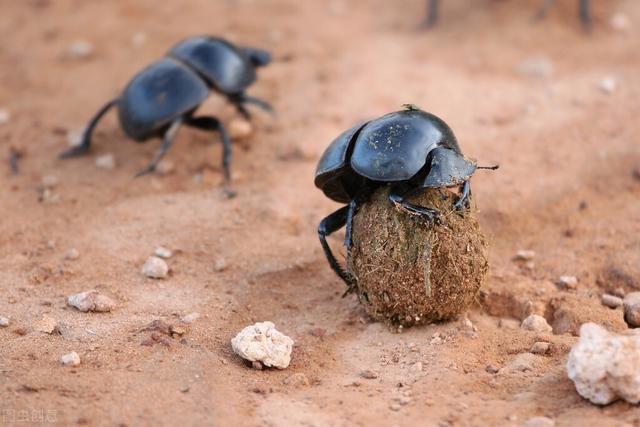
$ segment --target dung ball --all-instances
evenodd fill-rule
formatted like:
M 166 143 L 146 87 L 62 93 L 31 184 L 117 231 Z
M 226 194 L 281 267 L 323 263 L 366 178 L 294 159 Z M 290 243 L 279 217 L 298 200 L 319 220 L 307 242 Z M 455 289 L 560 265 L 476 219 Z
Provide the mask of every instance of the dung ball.
M 408 199 L 411 203 L 436 209 L 440 212 L 439 221 L 433 224 L 396 207 L 388 198 L 389 186 L 377 190 L 367 202 L 361 205 L 354 218 L 352 234 L 353 245 L 347 256 L 347 269 L 356 281 L 355 291 L 368 314 L 375 319 L 396 325 L 410 326 L 454 318 L 468 307 L 476 297 L 488 271 L 487 244 L 475 215 L 475 209 L 458 211 L 453 207 L 458 195 L 446 189 L 424 189 Z

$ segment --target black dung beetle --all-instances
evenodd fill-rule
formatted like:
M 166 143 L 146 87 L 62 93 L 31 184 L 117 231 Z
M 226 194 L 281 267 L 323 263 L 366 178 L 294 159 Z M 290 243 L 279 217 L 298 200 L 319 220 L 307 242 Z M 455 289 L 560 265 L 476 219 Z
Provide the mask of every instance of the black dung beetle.
M 408 213 L 431 222 L 437 219 L 439 211 L 405 201 L 412 193 L 425 188 L 461 187 L 461 193 L 455 205 L 455 209 L 461 209 L 469 204 L 470 188 L 469 179 L 476 169 L 496 169 L 497 167 L 480 167 L 463 156 L 455 136 L 450 128 L 443 120 L 408 103 L 404 110 L 388 114 L 374 120 L 356 125 L 339 135 L 328 147 L 319 161 L 315 176 L 315 184 L 326 196 L 335 201 L 348 204 L 329 215 L 320 222 L 318 229 L 319 239 L 331 268 L 347 283 L 349 292 L 355 284 L 352 276 L 341 267 L 328 246 L 326 236 L 346 225 L 345 245 L 348 251 L 352 247 L 351 232 L 353 218 L 359 205 L 365 202 L 376 189 L 385 185 L 391 185 L 389 200 L 397 207 Z
M 214 116 L 194 116 L 195 111 L 212 90 L 226 96 L 244 117 L 251 118 L 245 104 L 254 104 L 268 112 L 274 112 L 269 104 L 257 98 L 246 95 L 245 90 L 256 80 L 256 68 L 267 65 L 272 57 L 266 50 L 235 46 L 222 38 L 206 36 L 197 36 L 181 41 L 170 49 L 166 56 L 152 63 L 133 77 L 120 96 L 107 102 L 90 121 L 83 133 L 81 143 L 61 154 L 61 159 L 85 154 L 89 149 L 94 128 L 106 112 L 114 106 L 118 107 L 120 124 L 127 135 L 139 143 L 154 137 L 163 137 L 160 148 L 147 168 L 135 175 L 140 176 L 154 171 L 160 161 L 172 144 L 175 134 L 181 125 L 212 131 L 220 131 L 223 147 L 222 167 L 224 172 L 225 186 L 227 192 L 230 179 L 231 142 L 223 124 Z
M 427 14 L 421 26 L 424 28 L 429 28 L 435 25 L 438 19 L 439 0 L 427 0 Z M 582 24 L 588 32 L 592 26 L 592 19 L 590 11 L 590 0 L 578 0 L 578 11 Z M 556 0 L 543 0 L 543 3 L 539 11 L 536 16 L 536 19 L 542 19 L 547 15 L 548 11 L 555 1 Z

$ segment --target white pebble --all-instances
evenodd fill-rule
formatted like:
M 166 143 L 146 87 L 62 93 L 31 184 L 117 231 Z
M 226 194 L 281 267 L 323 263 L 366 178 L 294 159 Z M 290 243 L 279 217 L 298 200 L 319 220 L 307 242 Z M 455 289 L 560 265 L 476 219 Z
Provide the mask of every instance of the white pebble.
M 552 328 L 547 322 L 545 318 L 539 315 L 533 314 L 523 320 L 521 324 L 521 328 L 525 330 L 537 332 L 551 332 Z
M 163 259 L 156 256 L 150 256 L 145 262 L 141 270 L 144 275 L 151 278 L 158 279 L 163 279 L 167 277 L 169 270 L 167 263 Z
M 79 365 L 81 361 L 79 355 L 74 351 L 64 355 L 59 358 L 59 363 L 66 366 L 70 365 L 73 366 Z
M 528 261 L 532 260 L 535 257 L 536 253 L 532 250 L 518 250 L 516 254 L 516 258 L 519 260 Z
M 75 40 L 72 44 L 68 46 L 65 53 L 67 57 L 75 59 L 85 59 L 91 56 L 93 52 L 93 45 L 89 42 L 85 40 Z
M 166 159 L 159 162 L 156 168 L 155 172 L 161 175 L 168 175 L 172 173 L 175 169 L 175 167 L 174 163 L 170 160 Z
M 419 362 L 419 361 L 411 365 L 411 370 L 415 372 L 422 372 L 423 368 L 423 366 L 422 362 Z
M 252 362 L 257 361 L 266 366 L 284 369 L 288 367 L 291 359 L 291 354 L 294 343 L 292 339 L 276 330 L 272 322 L 267 321 L 258 323 L 246 327 L 235 336 L 231 341 L 232 348 L 234 352 L 243 358 Z
M 248 138 L 253 132 L 253 126 L 248 120 L 244 119 L 236 118 L 231 121 L 229 125 L 229 135 L 232 140 L 240 140 Z
M 50 189 L 56 187 L 59 183 L 59 182 L 58 178 L 54 175 L 46 175 L 42 176 L 41 181 L 42 186 L 46 189 Z
M 618 12 L 611 16 L 609 23 L 612 29 L 617 30 L 615 31 L 625 32 L 629 31 L 631 27 L 631 23 L 627 15 L 623 13 Z
M 540 341 L 539 342 L 535 342 L 533 346 L 531 347 L 530 352 L 534 354 L 546 354 L 549 350 L 550 349 L 550 345 L 548 342 Z
M 640 327 L 640 292 L 633 292 L 626 294 L 623 300 L 624 310 L 624 318 L 626 322 L 630 327 L 635 328 Z
M 80 130 L 72 130 L 67 132 L 67 140 L 68 146 L 73 147 L 79 146 L 81 144 L 84 133 L 84 129 Z
M 166 259 L 170 258 L 173 254 L 171 250 L 161 246 L 157 248 L 156 248 L 154 252 L 154 255 L 158 257 Z
M 40 320 L 36 324 L 34 329 L 39 332 L 50 334 L 57 330 L 57 323 L 58 323 L 55 319 L 51 317 L 46 314 L 44 314 Z
M 553 72 L 553 65 L 550 59 L 546 57 L 542 56 L 536 56 L 527 58 L 519 63 L 516 69 L 523 75 L 531 77 L 549 77 Z
M 114 169 L 116 165 L 115 157 L 113 154 L 109 153 L 96 157 L 95 160 L 96 167 L 103 169 Z
M 131 37 L 131 42 L 134 47 L 138 48 L 145 44 L 148 38 L 146 33 L 142 32 L 137 32 Z
M 8 317 L 0 316 L 0 327 L 8 327 L 10 322 Z
M 78 250 L 76 248 L 72 248 L 68 250 L 64 257 L 64 259 L 69 260 L 74 260 L 78 259 L 80 255 Z
M 96 290 L 87 291 L 69 296 L 67 300 L 68 305 L 72 306 L 80 311 L 85 312 L 91 311 L 94 312 L 108 312 L 115 308 L 116 304 L 111 298 L 101 294 Z
M 556 422 L 552 419 L 547 417 L 541 416 L 536 416 L 538 417 L 533 417 L 527 420 L 523 425 L 523 427 L 554 427 Z
M 0 108 L 0 124 L 5 124 L 9 122 L 10 118 L 10 114 L 8 110 L 3 108 Z
M 603 294 L 601 298 L 601 300 L 602 304 L 610 308 L 614 309 L 619 307 L 623 305 L 623 299 L 617 296 L 609 294 Z
M 594 323 L 585 323 L 580 329 L 580 339 L 570 352 L 567 364 L 567 375 L 573 381 L 577 391 L 581 396 L 596 404 L 605 405 L 619 399 L 623 399 L 630 403 L 635 404 L 640 402 L 640 348 L 640 334 L 620 335 L 610 333 L 602 327 Z
M 560 276 L 558 283 L 563 287 L 569 289 L 575 289 L 577 286 L 578 280 L 576 276 L 562 275 L 564 276 Z
M 182 322 L 187 323 L 192 323 L 196 321 L 200 316 L 201 315 L 197 312 L 193 312 L 186 315 L 181 318 Z
M 616 90 L 617 86 L 617 80 L 615 77 L 609 76 L 604 78 L 599 82 L 598 86 L 601 91 L 605 93 L 610 94 L 614 92 Z
M 219 258 L 214 262 L 214 266 L 213 267 L 215 272 L 221 272 L 227 269 L 228 266 L 226 260 L 223 258 Z

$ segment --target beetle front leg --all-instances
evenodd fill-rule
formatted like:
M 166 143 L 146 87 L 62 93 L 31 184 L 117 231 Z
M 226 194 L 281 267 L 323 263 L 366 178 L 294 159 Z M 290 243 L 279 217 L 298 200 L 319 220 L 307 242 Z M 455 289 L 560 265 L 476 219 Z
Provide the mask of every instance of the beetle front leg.
M 417 205 L 406 201 L 404 198 L 407 192 L 397 187 L 392 187 L 388 197 L 391 202 L 398 208 L 401 209 L 407 213 L 424 219 L 430 223 L 438 222 L 440 213 L 438 210 Z
M 345 226 L 348 214 L 349 206 L 344 206 L 323 219 L 318 226 L 318 236 L 327 260 L 333 271 L 346 283 L 348 288 L 345 294 L 352 292 L 355 288 L 355 280 L 338 262 L 331 250 L 325 237 Z
M 461 192 L 460 196 L 456 202 L 454 206 L 456 210 L 460 210 L 464 207 L 470 208 L 470 203 L 471 189 L 469 180 L 464 182 L 461 188 Z

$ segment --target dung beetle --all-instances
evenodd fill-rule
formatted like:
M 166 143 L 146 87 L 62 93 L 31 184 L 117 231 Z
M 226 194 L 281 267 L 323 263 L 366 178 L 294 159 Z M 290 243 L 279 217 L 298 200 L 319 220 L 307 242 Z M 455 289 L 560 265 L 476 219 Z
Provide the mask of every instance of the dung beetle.
M 438 19 L 439 0 L 427 0 L 427 11 L 426 16 L 421 26 L 424 28 L 429 28 L 435 25 Z M 590 0 L 578 0 L 578 13 L 583 26 L 588 32 L 592 26 L 592 19 L 590 11 Z M 543 3 L 539 11 L 536 16 L 536 19 L 543 19 L 546 15 L 553 4 L 554 4 L 555 0 L 543 0 Z
M 154 62 L 135 75 L 119 96 L 106 103 L 89 122 L 82 135 L 81 143 L 61 154 L 61 158 L 74 157 L 85 153 L 89 150 L 92 134 L 99 120 L 113 107 L 118 106 L 120 124 L 126 134 L 136 142 L 144 142 L 154 137 L 162 137 L 163 141 L 150 164 L 135 176 L 140 176 L 154 171 L 158 164 L 172 144 L 178 128 L 183 125 L 204 130 L 220 132 L 223 148 L 222 164 L 226 192 L 230 182 L 231 141 L 224 126 L 215 116 L 194 116 L 195 111 L 208 96 L 210 91 L 215 91 L 225 96 L 245 118 L 251 118 L 245 104 L 253 104 L 268 112 L 273 113 L 271 106 L 265 101 L 246 95 L 245 90 L 256 80 L 256 68 L 268 65 L 272 56 L 266 51 L 254 48 L 235 46 L 222 38 L 207 36 L 196 36 L 184 40 L 172 47 L 164 57 Z
M 390 186 L 389 200 L 398 208 L 407 213 L 430 222 L 437 221 L 439 211 L 411 203 L 405 200 L 414 193 L 425 188 L 461 187 L 461 193 L 454 207 L 459 210 L 468 205 L 471 191 L 469 180 L 476 169 L 496 169 L 498 166 L 480 167 L 463 156 L 453 131 L 443 120 L 412 105 L 406 104 L 404 110 L 391 113 L 371 121 L 358 124 L 339 135 L 328 147 L 318 163 L 314 184 L 330 199 L 347 205 L 335 211 L 320 222 L 318 229 L 319 239 L 330 266 L 348 286 L 347 292 L 352 291 L 355 284 L 353 277 L 339 265 L 326 240 L 327 236 L 346 225 L 345 245 L 348 251 L 352 245 L 352 222 L 359 205 L 365 202 L 376 189 L 386 185 Z

